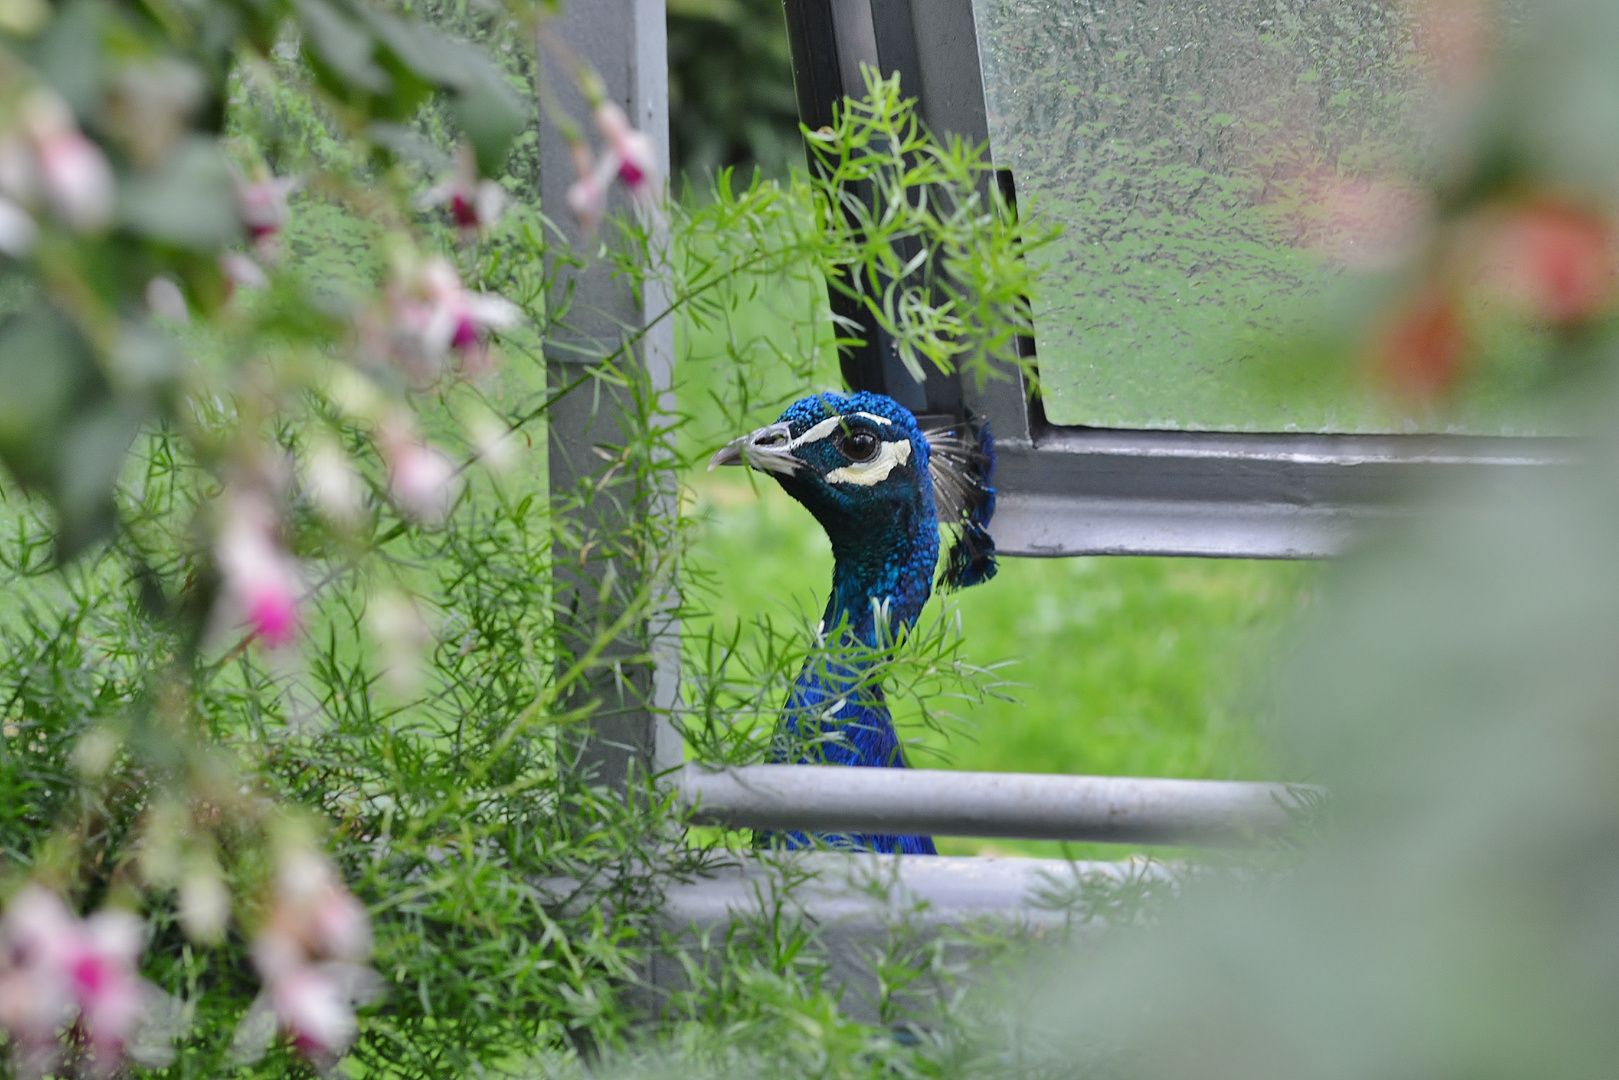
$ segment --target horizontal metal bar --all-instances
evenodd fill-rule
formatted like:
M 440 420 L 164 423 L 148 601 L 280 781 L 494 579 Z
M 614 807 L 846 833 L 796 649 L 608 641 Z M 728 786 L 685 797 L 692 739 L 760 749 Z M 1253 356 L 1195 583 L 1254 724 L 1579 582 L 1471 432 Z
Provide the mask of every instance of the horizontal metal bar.
M 998 554 L 1022 557 L 1057 557 L 1095 555 L 1142 555 L 1295 559 L 1330 558 L 1344 553 L 1371 518 L 1387 514 L 1346 509 L 1300 507 L 1283 503 L 1224 503 L 1189 500 L 1150 500 L 1039 495 L 1004 494 L 999 497 L 993 528 Z
M 1001 495 L 992 529 L 999 550 L 1009 555 L 1045 557 L 1099 554 L 1183 555 L 1229 557 L 1316 558 L 1338 555 L 1362 538 L 1369 525 L 1416 504 L 1409 496 L 1427 484 L 1499 469 L 1543 468 L 1570 463 L 1579 447 L 1570 440 L 1411 436 L 1265 435 L 1046 428 L 1035 440 L 1010 440 L 999 445 L 996 485 Z
M 872 965 L 901 941 L 909 947 L 938 941 L 952 968 L 969 984 L 983 968 L 984 929 L 1037 935 L 1050 942 L 1103 930 L 1106 924 L 1081 899 L 1155 881 L 1172 888 L 1185 872 L 1155 861 L 1083 862 L 1005 857 L 893 856 L 870 853 L 800 851 L 772 853 L 716 867 L 695 881 L 667 883 L 658 917 L 662 947 L 651 952 L 650 982 L 665 994 L 688 988 L 691 965 L 723 963 L 723 953 L 711 943 L 728 940 L 730 930 L 767 927 L 780 934 L 783 921 L 808 928 L 830 962 L 821 985 L 844 990 L 839 1007 L 861 1023 L 884 1023 L 878 990 L 885 985 Z
M 689 762 L 680 776 L 681 798 L 696 822 L 737 828 L 891 834 L 910 834 L 1207 846 L 1235 845 L 1288 830 L 1299 810 L 1316 798 L 1319 790 L 1298 785 L 1238 782 L 793 765 L 760 765 L 717 769 Z

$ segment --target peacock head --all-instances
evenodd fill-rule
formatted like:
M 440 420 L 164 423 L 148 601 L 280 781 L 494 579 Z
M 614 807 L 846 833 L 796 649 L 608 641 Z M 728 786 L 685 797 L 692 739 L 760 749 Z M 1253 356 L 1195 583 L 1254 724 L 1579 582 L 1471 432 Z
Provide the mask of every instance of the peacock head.
M 937 532 L 940 522 L 959 528 L 961 535 L 951 552 L 942 582 L 947 587 L 967 586 L 987 579 L 995 573 L 994 547 L 986 528 L 994 508 L 992 441 L 987 430 L 954 424 L 924 432 L 911 412 L 888 397 L 868 392 L 818 394 L 792 403 L 776 422 L 728 443 L 711 458 L 710 469 L 723 465 L 745 465 L 770 474 L 817 518 L 839 552 L 910 543 L 929 552 L 923 580 L 931 575 L 937 556 Z

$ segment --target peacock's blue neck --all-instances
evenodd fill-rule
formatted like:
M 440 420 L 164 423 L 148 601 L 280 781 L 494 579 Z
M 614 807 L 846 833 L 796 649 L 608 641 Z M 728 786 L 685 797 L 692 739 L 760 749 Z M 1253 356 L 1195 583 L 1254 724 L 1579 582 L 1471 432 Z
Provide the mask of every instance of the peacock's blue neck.
M 828 635 L 845 624 L 852 639 L 871 649 L 892 642 L 901 630 L 913 626 L 930 596 L 932 576 L 938 559 L 939 541 L 934 517 L 919 506 L 915 514 L 904 514 L 883 524 L 876 536 L 869 532 L 831 535 L 834 557 L 833 587 L 823 617 L 823 630 Z
M 924 494 L 913 503 L 879 514 L 867 515 L 853 527 L 827 527 L 834 555 L 833 587 L 822 619 L 819 649 L 808 658 L 795 683 L 781 727 L 798 745 L 787 750 L 793 759 L 881 767 L 904 766 L 903 755 L 880 685 L 877 663 L 901 631 L 915 624 L 929 596 L 940 544 L 931 499 Z

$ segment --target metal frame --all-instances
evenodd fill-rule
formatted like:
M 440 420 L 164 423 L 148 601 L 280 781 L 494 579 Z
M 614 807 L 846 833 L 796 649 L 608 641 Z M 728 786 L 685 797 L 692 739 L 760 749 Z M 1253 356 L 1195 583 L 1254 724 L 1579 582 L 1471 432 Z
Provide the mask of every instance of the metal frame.
M 1437 474 L 1453 474 L 1491 467 L 1530 467 L 1562 462 L 1570 452 L 1558 440 L 1472 437 L 1235 434 L 1066 427 L 1050 424 L 1015 368 L 985 385 L 935 372 L 920 386 L 905 371 L 889 338 L 863 313 L 833 291 L 834 310 L 864 325 L 867 343 L 843 356 L 843 374 L 851 387 L 887 393 L 918 414 L 972 415 L 989 420 L 997 439 L 999 504 L 992 531 L 1003 554 L 1034 557 L 1119 554 L 1318 559 L 1339 554 L 1363 533 L 1365 524 L 1391 512 L 1402 492 Z M 812 129 L 830 123 L 833 106 L 845 94 L 861 95 L 860 63 L 900 76 L 902 92 L 916 97 L 921 118 L 935 132 L 987 143 L 989 132 L 973 0 L 785 0 L 801 117 Z M 1012 194 L 1014 177 L 1001 169 L 1002 189 Z
M 1235 846 L 1287 833 L 1325 793 L 1315 787 L 1269 783 L 906 769 L 902 770 L 795 765 L 762 765 L 717 769 L 688 762 L 680 778 L 680 798 L 695 822 L 735 828 L 891 835 L 935 833 L 949 836 L 1205 846 Z
M 638 293 L 622 278 L 614 278 L 610 261 L 594 257 L 581 265 L 553 260 L 550 311 L 565 312 L 548 329 L 545 347 L 548 386 L 553 394 L 581 380 L 593 358 L 609 355 L 640 333 L 618 365 L 620 372 L 645 381 L 633 392 L 594 379 L 555 399 L 547 414 L 549 486 L 558 512 L 574 512 L 581 488 L 602 489 L 573 520 L 579 544 L 556 552 L 554 584 L 564 646 L 579 652 L 589 647 L 598 627 L 614 620 L 613 597 L 602 595 L 609 573 L 622 587 L 634 580 L 637 552 L 620 552 L 613 541 L 655 512 L 668 515 L 677 495 L 672 485 L 644 491 L 634 478 L 615 477 L 615 464 L 592 450 L 599 446 L 624 446 L 632 440 L 623 420 L 636 406 L 634 392 L 652 394 L 662 412 L 673 414 L 673 322 L 654 322 L 668 302 L 655 279 Z M 661 611 L 608 648 L 601 667 L 575 697 L 600 701 L 587 735 L 575 746 L 575 764 L 610 786 L 623 790 L 638 780 L 680 764 L 683 744 L 668 718 L 677 693 L 679 665 L 678 622 Z M 666 15 L 664 0 L 595 0 L 569 5 L 558 19 L 557 34 L 601 76 L 607 93 L 654 142 L 665 176 L 669 165 Z M 547 109 L 540 110 L 541 199 L 573 252 L 591 252 L 599 242 L 562 211 L 576 174 L 567 138 Z M 565 112 L 575 117 L 588 116 L 588 105 L 566 79 L 552 85 Z M 614 212 L 630 213 L 628 198 L 615 192 Z
M 735 926 L 775 927 L 786 918 L 812 929 L 831 963 L 824 984 L 843 988 L 839 1009 L 856 1021 L 877 1026 L 886 1022 L 876 1004 L 881 981 L 875 966 L 894 944 L 918 945 L 938 940 L 950 967 L 969 982 L 984 965 L 974 962 L 985 929 L 1051 940 L 1098 931 L 1102 924 L 1075 916 L 1064 901 L 1086 892 L 1155 884 L 1175 888 L 1177 873 L 1162 865 L 1143 861 L 1088 862 L 996 856 L 904 858 L 866 853 L 792 852 L 720 867 L 700 881 L 668 885 L 658 925 L 665 946 L 652 954 L 650 982 L 664 994 L 687 985 L 687 964 L 718 961 L 723 951 L 713 948 Z M 898 996 L 913 999 L 954 988 L 930 983 Z

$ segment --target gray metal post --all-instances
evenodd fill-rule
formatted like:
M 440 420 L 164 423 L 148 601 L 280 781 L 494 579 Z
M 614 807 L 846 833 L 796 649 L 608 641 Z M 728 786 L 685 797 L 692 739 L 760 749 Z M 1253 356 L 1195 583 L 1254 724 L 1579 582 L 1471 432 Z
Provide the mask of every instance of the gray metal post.
M 577 658 L 626 611 L 626 600 L 645 585 L 642 572 L 652 554 L 673 547 L 653 530 L 673 519 L 674 482 L 625 463 L 619 451 L 646 442 L 636 416 L 672 411 L 673 324 L 667 319 L 654 323 L 668 303 L 665 291 L 654 282 L 638 291 L 611 274 L 611 263 L 597 257 L 598 247 L 615 236 L 611 227 L 588 236 L 568 214 L 566 192 L 576 178 L 569 146 L 555 119 L 542 110 L 540 129 L 542 207 L 584 265 L 553 257 L 546 355 L 548 386 L 556 398 L 549 416 L 549 477 L 558 528 L 569 536 L 556 547 L 555 598 L 564 652 Z M 659 604 L 618 633 L 572 701 L 599 700 L 579 761 L 608 785 L 623 788 L 634 771 L 661 771 L 680 762 L 681 746 L 667 718 L 677 685 L 678 629 L 665 612 L 673 605 Z M 600 74 L 609 96 L 657 146 L 665 177 L 669 160 L 665 0 L 580 0 L 552 24 L 556 37 Z M 567 74 L 552 64 L 550 83 L 567 115 L 588 126 L 590 112 Z M 591 366 L 623 349 L 613 363 L 622 380 L 596 378 Z M 610 213 L 630 212 L 622 192 L 615 192 Z

